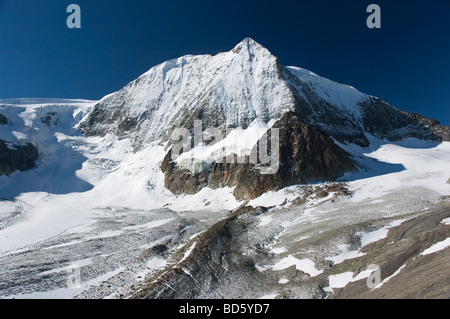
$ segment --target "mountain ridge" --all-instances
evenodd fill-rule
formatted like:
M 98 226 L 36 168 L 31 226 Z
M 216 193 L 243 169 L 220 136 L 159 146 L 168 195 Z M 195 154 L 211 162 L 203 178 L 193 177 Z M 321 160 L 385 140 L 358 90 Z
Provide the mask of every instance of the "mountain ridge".
M 205 127 L 211 126 L 246 127 L 256 118 L 261 118 L 266 122 L 275 118 L 279 119 L 287 111 L 298 109 L 305 117 L 305 121 L 313 122 L 342 142 L 354 142 L 366 146 L 368 142 L 363 133 L 368 128 L 370 133 L 375 133 L 368 124 L 372 119 L 369 114 L 376 108 L 382 108 L 384 113 L 391 107 L 380 99 L 363 93 L 352 87 L 329 80 L 304 69 L 296 67 L 284 67 L 279 60 L 269 50 L 250 38 L 246 38 L 229 51 L 215 55 L 185 56 L 162 63 L 152 68 L 117 92 L 110 95 L 100 101 L 80 124 L 82 131 L 88 135 L 103 135 L 110 132 L 125 137 L 130 136 L 136 140 L 137 146 L 161 137 L 166 140 L 175 126 L 192 125 L 193 119 L 203 119 Z M 416 119 L 397 113 L 398 125 L 409 129 L 410 136 L 422 124 Z M 395 139 L 401 138 L 402 134 L 389 136 L 385 131 L 380 137 Z M 146 130 L 151 132 L 145 134 L 135 134 L 134 130 Z M 164 132 L 163 136 L 158 133 L 158 129 Z
M 367 134 L 392 141 L 410 137 L 439 142 L 448 136 L 439 133 L 439 126 L 428 127 L 426 119 L 403 112 L 376 97 L 365 94 L 352 87 L 323 78 L 312 72 L 298 67 L 286 67 L 266 48 L 250 38 L 245 38 L 230 51 L 215 55 L 185 56 L 165 62 L 152 68 L 137 79 L 95 105 L 90 113 L 81 121 L 80 128 L 87 136 L 96 135 L 115 134 L 120 138 L 131 138 L 135 148 L 139 149 L 150 142 L 168 143 L 172 133 L 178 127 L 194 132 L 194 121 L 201 121 L 201 129 L 218 128 L 225 134 L 226 129 L 237 128 L 245 130 L 259 120 L 281 129 L 291 131 L 290 136 L 284 135 L 284 142 L 305 149 L 297 163 L 288 159 L 297 157 L 296 152 L 283 155 L 281 171 L 293 170 L 300 173 L 279 176 L 277 171 L 272 177 L 262 176 L 254 168 L 258 163 L 233 163 L 222 164 L 221 154 L 209 161 L 201 160 L 203 169 L 199 171 L 191 165 L 196 165 L 192 157 L 184 156 L 186 162 L 174 161 L 170 149 L 160 167 L 165 175 L 165 187 L 175 194 L 194 194 L 204 187 L 235 187 L 235 194 L 239 198 L 252 199 L 269 190 L 277 190 L 292 183 L 291 177 L 299 183 L 334 180 L 356 169 L 356 164 L 350 155 L 332 141 L 337 141 L 342 144 L 354 144 L 364 147 L 370 146 Z M 312 144 L 319 140 L 307 136 L 311 131 L 324 136 L 320 140 L 328 146 L 322 148 Z M 301 129 L 289 129 L 286 113 L 295 116 L 295 126 L 305 126 Z M 309 143 L 303 146 L 295 144 L 304 139 Z M 230 148 L 235 152 L 239 148 L 236 143 Z M 318 165 L 322 158 L 326 158 L 325 165 Z M 200 147 L 195 140 L 191 147 Z M 249 183 L 250 178 L 260 182 Z M 259 139 L 250 143 L 261 144 Z M 332 142 L 324 142 L 330 137 Z M 239 138 L 246 138 L 245 134 Z
M 167 153 L 160 167 L 165 176 L 165 187 L 175 194 L 194 194 L 206 187 L 235 187 L 235 194 L 239 198 L 255 198 L 269 190 L 276 190 L 292 184 L 295 179 L 299 183 L 333 181 L 361 167 L 358 157 L 345 151 L 345 145 L 370 146 L 368 135 L 394 142 L 409 137 L 437 142 L 450 140 L 450 129 L 431 119 L 397 109 L 379 98 L 365 94 L 350 86 L 324 78 L 308 70 L 292 66 L 286 67 L 265 47 L 250 38 L 245 38 L 230 51 L 212 55 L 187 55 L 164 62 L 152 68 L 117 92 L 107 95 L 99 101 L 50 99 L 16 99 L 0 100 L 4 105 L 47 104 L 91 104 L 76 114 L 75 127 L 89 137 L 112 135 L 120 140 L 129 139 L 135 153 L 151 144 L 156 143 L 165 147 Z M 217 128 L 225 135 L 230 128 L 239 131 L 238 139 L 247 139 L 254 125 L 269 138 L 271 127 L 281 129 L 282 143 L 295 145 L 291 151 L 282 154 L 278 164 L 281 172 L 295 171 L 299 173 L 290 174 L 276 172 L 270 177 L 262 176 L 257 168 L 261 163 L 249 163 L 249 156 L 253 149 L 263 142 L 261 136 L 251 139 L 245 151 L 240 143 L 222 146 L 240 156 L 244 156 L 244 163 L 222 163 L 219 153 L 211 153 L 213 157 L 200 162 L 201 170 L 196 172 L 191 151 L 186 153 L 182 160 L 174 161 L 171 157 L 171 135 L 175 128 L 184 128 L 193 133 L 195 121 L 201 121 L 201 129 Z M 326 147 L 319 147 L 313 143 L 318 133 Z M 328 161 L 319 171 L 315 167 L 324 157 Z M 201 146 L 207 150 L 215 144 L 214 140 Z M 296 128 L 290 127 L 288 116 L 293 116 Z M 43 117 L 51 120 L 54 110 Z M 300 153 L 303 158 L 292 161 Z M 299 141 L 309 141 L 301 147 Z M 287 130 L 291 135 L 283 134 Z

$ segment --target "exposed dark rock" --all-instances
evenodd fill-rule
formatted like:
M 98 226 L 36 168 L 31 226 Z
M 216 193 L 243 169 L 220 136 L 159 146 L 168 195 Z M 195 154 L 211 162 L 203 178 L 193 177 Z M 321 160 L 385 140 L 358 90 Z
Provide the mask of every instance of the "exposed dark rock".
M 291 201 L 291 205 L 295 206 L 299 206 L 304 204 L 309 200 L 307 199 L 321 198 L 325 197 L 332 193 L 334 197 L 341 196 L 350 196 L 352 193 L 348 189 L 344 183 L 333 183 L 324 187 L 318 186 L 314 187 L 310 186 L 305 187 L 303 195 L 298 197 Z
M 402 112 L 412 119 L 421 123 L 431 130 L 434 133 L 441 138 L 442 141 L 450 141 L 450 127 L 448 126 L 441 125 L 440 121 L 428 118 L 418 114 L 406 112 Z
M 326 190 L 322 189 L 321 189 L 317 191 L 315 198 L 323 198 L 328 196 L 329 194 Z
M 302 205 L 306 203 L 306 196 L 299 196 L 293 200 L 292 203 L 293 206 L 298 206 Z
M 163 173 L 165 173 L 165 185 L 170 191 L 176 195 L 185 194 L 194 194 L 201 190 L 203 187 L 207 186 L 206 179 L 206 173 L 204 172 L 196 175 L 187 170 L 183 170 L 176 167 L 172 161 L 171 154 L 170 150 L 166 155 L 160 166 Z
M 266 191 L 274 191 L 279 189 L 283 186 L 283 182 L 278 174 L 261 174 L 254 164 L 248 163 L 248 157 L 246 163 L 234 163 L 230 164 L 226 163 L 214 163 L 209 179 L 209 185 L 211 188 L 228 187 L 235 187 L 233 194 L 239 199 L 252 199 L 258 197 Z
M 314 125 L 307 125 L 300 120 L 298 114 L 294 112 L 287 112 L 273 127 L 279 129 L 279 170 L 271 174 L 261 174 L 257 164 L 250 163 L 247 156 L 245 163 L 213 163 L 211 171 L 194 174 L 189 171 L 179 169 L 172 161 L 170 151 L 160 166 L 165 175 L 165 187 L 175 194 L 194 194 L 206 186 L 213 188 L 228 187 L 235 187 L 234 194 L 238 199 L 252 199 L 258 197 L 266 191 L 276 191 L 283 187 L 298 184 L 303 184 L 321 181 L 334 181 L 345 173 L 356 169 L 349 155 L 339 147 L 318 127 Z M 268 132 L 268 140 L 272 136 Z
M 132 130 L 137 126 L 137 122 L 136 119 L 130 118 L 128 117 L 125 119 L 119 124 L 118 129 L 122 131 L 127 132 Z
M 58 118 L 56 118 L 54 117 L 58 114 L 55 112 L 48 112 L 45 116 L 41 117 L 41 122 L 49 127 L 53 124 L 53 125 L 57 125 Z
M 280 168 L 278 172 L 283 182 L 283 186 L 288 186 L 298 184 L 304 184 L 321 181 L 333 181 L 340 177 L 345 173 L 356 169 L 349 155 L 334 143 L 334 141 L 317 126 L 313 124 L 307 125 L 300 120 L 300 116 L 294 112 L 288 112 L 272 127 L 280 129 Z
M 22 145 L 15 145 L 10 149 L 7 144 L 4 140 L 0 140 L 0 175 L 9 175 L 17 170 L 24 171 L 35 167 L 35 162 L 38 157 L 38 151 L 35 146 L 29 143 Z
M 97 123 L 109 124 L 113 124 L 114 122 L 113 120 L 102 106 L 102 102 L 99 102 L 90 114 L 85 122 L 80 122 L 80 128 L 86 136 L 103 136 L 107 134 L 106 130 L 99 129 Z
M 392 141 L 400 140 L 409 137 L 413 137 L 425 140 L 440 141 L 441 137 L 426 125 L 426 121 L 420 120 L 419 116 L 404 112 L 401 111 L 382 100 L 378 98 L 372 97 L 370 101 L 361 105 L 364 111 L 363 120 L 364 129 L 369 133 L 380 138 L 385 138 Z
M 4 115 L 0 114 L 0 125 L 4 125 L 8 124 L 8 120 Z

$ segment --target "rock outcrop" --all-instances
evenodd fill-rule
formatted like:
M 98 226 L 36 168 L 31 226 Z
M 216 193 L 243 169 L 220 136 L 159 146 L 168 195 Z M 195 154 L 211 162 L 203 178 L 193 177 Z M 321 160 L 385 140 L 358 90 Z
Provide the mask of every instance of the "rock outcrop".
M 412 113 L 406 112 L 402 112 L 404 113 L 410 118 L 414 121 L 417 121 L 421 123 L 428 128 L 435 134 L 443 141 L 450 141 L 450 128 L 449 126 L 445 126 L 440 123 L 440 121 L 428 118 L 419 114 Z
M 176 162 L 172 161 L 171 150 L 166 156 L 160 167 L 165 174 L 165 186 L 175 194 L 194 194 L 204 187 L 208 186 L 214 189 L 222 187 L 234 187 L 234 195 L 240 199 L 253 199 L 258 197 L 266 191 L 274 191 L 287 186 L 323 181 L 334 181 L 346 173 L 356 169 L 349 155 L 334 143 L 332 139 L 328 136 L 317 126 L 313 124 L 308 125 L 302 122 L 298 113 L 294 112 L 287 112 L 281 119 L 274 124 L 273 128 L 279 129 L 279 148 L 278 169 L 272 174 L 262 174 L 260 170 L 261 162 L 251 164 L 247 155 L 245 163 L 220 163 L 214 162 L 211 169 L 197 174 L 193 173 L 188 170 L 178 168 Z M 270 140 L 270 130 L 267 134 Z M 268 152 L 272 151 L 268 146 Z M 262 144 L 258 143 L 255 147 Z
M 422 116 L 417 115 L 401 111 L 379 98 L 371 97 L 370 101 L 362 104 L 364 110 L 363 123 L 365 131 L 377 137 L 394 141 L 401 140 L 405 138 L 412 137 L 425 140 L 436 141 L 440 141 L 440 136 L 434 132 Z
M 4 140 L 0 140 L 0 175 L 9 175 L 16 171 L 25 171 L 34 167 L 39 154 L 35 146 L 29 143 L 23 145 L 15 144 L 9 148 L 8 144 Z
M 8 120 L 4 115 L 0 114 L 0 125 L 4 125 L 8 124 Z

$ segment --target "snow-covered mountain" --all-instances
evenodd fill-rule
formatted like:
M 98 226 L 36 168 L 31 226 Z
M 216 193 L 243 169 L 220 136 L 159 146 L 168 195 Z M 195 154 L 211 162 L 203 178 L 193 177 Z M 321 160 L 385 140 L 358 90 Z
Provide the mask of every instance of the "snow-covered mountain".
M 286 67 L 263 46 L 248 37 L 230 51 L 215 55 L 187 56 L 159 64 L 120 90 L 97 101 L 53 99 L 0 99 L 0 266 L 0 296 L 88 297 L 260 297 L 264 296 L 305 297 L 324 297 L 340 286 L 343 277 L 349 282 L 368 275 L 361 260 L 349 266 L 343 261 L 366 255 L 365 247 L 389 229 L 414 216 L 448 205 L 449 185 L 450 130 L 434 120 L 399 110 L 376 97 L 365 94 L 350 86 L 334 82 L 299 67 Z M 223 140 L 188 141 L 191 147 L 175 158 L 171 135 L 178 128 L 194 134 L 199 125 L 203 133 L 210 131 L 223 136 Z M 411 260 L 418 258 L 421 251 L 443 239 L 446 211 L 438 211 L 433 236 L 424 240 Z M 264 163 L 250 161 L 255 153 L 277 154 L 274 172 L 263 174 Z M 67 272 L 74 265 L 80 269 L 81 283 L 76 289 L 67 285 Z M 388 277 L 403 266 L 390 263 L 385 270 Z M 223 161 L 223 149 L 243 162 Z M 276 131 L 279 136 L 277 150 L 270 142 Z
M 81 124 L 82 131 L 89 135 L 103 135 L 107 133 L 114 133 L 123 137 L 131 137 L 137 145 L 162 138 L 166 140 L 175 127 L 192 125 L 195 119 L 202 119 L 204 126 L 246 127 L 258 117 L 267 122 L 273 118 L 280 118 L 286 111 L 294 108 L 294 97 L 282 77 L 282 67 L 276 58 L 267 49 L 250 39 L 246 39 L 235 47 L 232 51 L 215 55 L 186 56 L 163 63 L 153 68 L 117 92 L 106 97 L 95 106 L 91 113 Z
M 0 101 L 5 105 L 1 113 L 0 138 L 3 153 L 0 170 L 2 174 L 10 174 L 16 170 L 25 170 L 33 167 L 39 153 L 37 172 L 48 166 L 47 177 L 39 179 L 47 187 L 34 187 L 41 190 L 72 189 L 84 190 L 89 187 L 77 178 L 67 183 L 67 176 L 74 176 L 74 171 L 81 168 L 84 160 L 93 155 L 83 153 L 71 168 L 62 168 L 61 158 L 51 154 L 61 152 L 60 144 L 50 143 L 68 135 L 75 137 L 81 133 L 89 138 L 106 140 L 102 153 L 115 153 L 114 158 L 104 158 L 100 161 L 122 161 L 139 153 L 159 146 L 158 155 L 153 154 L 151 162 L 161 167 L 151 167 L 159 174 L 149 174 L 147 183 L 154 184 L 160 174 L 164 172 L 164 187 L 175 194 L 195 194 L 206 187 L 213 189 L 231 187 L 237 199 L 253 199 L 268 191 L 275 191 L 290 185 L 336 180 L 353 171 L 367 169 L 364 157 L 353 153 L 351 145 L 370 147 L 370 137 L 392 141 L 413 137 L 426 141 L 437 142 L 450 139 L 448 128 L 442 126 L 436 121 L 402 111 L 375 97 L 365 94 L 350 86 L 334 82 L 299 67 L 285 67 L 268 49 L 247 37 L 230 51 L 214 55 L 186 56 L 157 65 L 119 91 L 108 95 L 99 101 L 48 99 L 13 99 Z M 273 174 L 261 174 L 261 162 L 249 164 L 252 154 L 262 155 L 263 149 L 257 148 L 273 128 L 279 130 L 278 152 Z M 192 150 L 186 150 L 178 159 L 171 155 L 174 143 L 170 138 L 175 129 L 186 128 L 192 133 L 199 126 L 202 135 L 199 140 L 190 140 Z M 204 141 L 208 129 L 220 130 L 225 139 Z M 243 158 L 242 163 L 234 164 L 229 154 Z M 61 178 L 47 178 L 55 175 L 55 168 Z M 121 145 L 118 152 L 112 150 Z M 223 162 L 224 153 L 228 158 Z M 62 185 L 80 185 L 75 187 Z
M 267 123 L 272 119 L 279 119 L 288 111 L 297 111 L 305 123 L 315 123 L 332 136 L 342 142 L 354 142 L 367 147 L 368 142 L 364 135 L 366 131 L 382 138 L 399 139 L 408 135 L 430 139 L 437 139 L 430 131 L 404 113 L 377 98 L 362 93 L 352 87 L 331 81 L 304 69 L 296 67 L 284 67 L 277 58 L 264 47 L 250 38 L 246 38 L 230 51 L 216 55 L 186 56 L 160 64 L 127 85 L 121 90 L 102 99 L 81 123 L 82 130 L 88 135 L 103 135 L 107 133 L 113 133 L 122 137 L 131 137 L 137 146 L 161 138 L 166 141 L 175 127 L 192 126 L 195 119 L 201 119 L 204 126 L 247 127 L 256 119 L 260 119 Z
M 110 134 L 131 140 L 134 148 L 138 150 L 153 142 L 166 143 L 176 128 L 195 130 L 195 121 L 201 121 L 201 131 L 212 128 L 227 129 L 231 128 L 238 129 L 234 141 L 227 137 L 226 147 L 238 156 L 250 156 L 252 149 L 267 130 L 273 127 L 282 130 L 280 161 L 277 165 L 283 169 L 270 176 L 262 176 L 247 165 L 232 168 L 222 164 L 223 153 L 217 152 L 218 146 L 213 142 L 215 153 L 209 145 L 193 142 L 194 150 L 178 159 L 172 158 L 169 151 L 162 168 L 165 173 L 166 187 L 176 194 L 186 193 L 193 194 L 207 186 L 214 188 L 226 186 L 235 187 L 235 195 L 239 198 L 254 198 L 269 190 L 276 190 L 293 184 L 329 180 L 334 180 L 355 169 L 348 155 L 335 142 L 342 144 L 356 144 L 363 147 L 371 145 L 366 134 L 393 141 L 414 136 L 423 140 L 440 141 L 443 137 L 416 117 L 395 108 L 378 98 L 364 94 L 352 87 L 334 82 L 299 67 L 284 67 L 270 51 L 250 38 L 246 38 L 230 51 L 216 55 L 186 56 L 160 64 L 127 85 L 121 90 L 102 99 L 80 123 L 81 130 L 88 136 L 103 136 Z M 193 154 L 200 149 L 207 157 L 199 161 Z M 242 151 L 242 139 L 247 141 L 246 152 Z

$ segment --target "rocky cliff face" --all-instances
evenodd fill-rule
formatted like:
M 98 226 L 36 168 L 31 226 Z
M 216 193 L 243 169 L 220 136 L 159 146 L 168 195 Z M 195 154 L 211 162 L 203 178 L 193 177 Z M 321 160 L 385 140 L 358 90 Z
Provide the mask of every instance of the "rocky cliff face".
M 450 128 L 449 126 L 445 126 L 440 123 L 440 121 L 428 118 L 423 116 L 419 114 L 411 113 L 402 111 L 402 113 L 406 114 L 413 122 L 419 122 L 434 133 L 435 135 L 443 141 L 450 141 Z
M 396 108 L 379 98 L 363 94 L 352 87 L 340 84 L 318 76 L 306 70 L 294 67 L 287 67 L 284 73 L 295 95 L 296 109 L 305 123 L 314 123 L 330 136 L 342 143 L 351 143 L 366 147 L 370 144 L 365 134 L 370 134 L 382 139 L 394 141 L 409 137 L 414 137 L 425 140 L 440 141 L 442 137 L 423 117 L 404 112 Z
M 0 175 L 9 175 L 16 171 L 24 171 L 35 167 L 35 162 L 38 157 L 38 152 L 36 148 L 30 143 L 22 145 L 18 145 L 16 144 L 10 147 L 4 140 L 0 140 Z
M 273 125 L 273 129 L 279 129 L 279 152 L 277 168 L 272 174 L 262 174 L 259 168 L 261 163 L 251 163 L 247 155 L 245 163 L 222 163 L 214 162 L 211 169 L 197 174 L 177 168 L 176 163 L 172 160 L 171 151 L 167 154 L 161 166 L 162 170 L 165 174 L 165 184 L 168 189 L 176 194 L 186 193 L 191 194 L 198 192 L 202 188 L 208 186 L 212 188 L 227 187 L 235 187 L 234 194 L 239 199 L 252 199 L 258 197 L 266 191 L 274 191 L 287 186 L 322 181 L 336 180 L 345 173 L 356 169 L 349 155 L 334 143 L 332 139 L 315 124 L 307 125 L 300 120 L 300 114 L 293 111 L 287 113 Z M 257 148 L 262 145 L 261 140 L 255 147 Z M 270 130 L 267 137 L 270 141 Z M 268 152 L 272 151 L 269 145 Z
M 8 120 L 4 115 L 0 114 L 0 125 L 4 125 L 8 124 Z
M 369 133 L 377 137 L 394 141 L 400 140 L 409 137 L 413 137 L 425 140 L 436 141 L 442 140 L 442 138 L 431 129 L 425 122 L 420 120 L 420 118 L 408 113 L 400 111 L 381 99 L 372 97 L 369 102 L 363 104 L 364 111 L 363 122 L 364 130 Z

